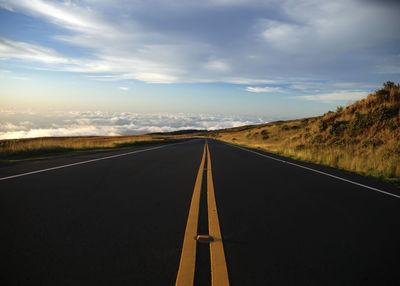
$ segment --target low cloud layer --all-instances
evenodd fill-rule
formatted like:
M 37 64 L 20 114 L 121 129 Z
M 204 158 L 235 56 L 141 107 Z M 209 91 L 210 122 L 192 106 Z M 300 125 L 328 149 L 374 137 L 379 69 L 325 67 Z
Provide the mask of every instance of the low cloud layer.
M 149 114 L 140 114 L 124 112 L 120 113 L 96 112 L 78 112 L 60 113 L 48 115 L 42 115 L 34 113 L 27 113 L 4 111 L 0 113 L 0 139 L 28 138 L 50 136 L 88 136 L 92 135 L 107 136 L 151 133 L 156 132 L 167 132 L 179 130 L 197 129 L 202 130 L 212 130 L 266 122 L 263 118 L 233 116 L 194 114 L 171 114 L 167 113 Z

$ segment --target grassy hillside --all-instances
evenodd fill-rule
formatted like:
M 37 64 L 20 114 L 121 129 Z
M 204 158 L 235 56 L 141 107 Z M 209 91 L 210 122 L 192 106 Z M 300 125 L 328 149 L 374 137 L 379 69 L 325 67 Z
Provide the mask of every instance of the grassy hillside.
M 346 107 L 338 107 L 335 112 L 330 111 L 322 116 L 289 121 L 280 121 L 266 124 L 228 129 L 210 133 L 210 135 L 224 141 L 262 149 L 271 152 L 298 159 L 317 163 L 389 180 L 400 182 L 400 86 L 388 81 L 383 88 L 370 95 L 366 98 Z

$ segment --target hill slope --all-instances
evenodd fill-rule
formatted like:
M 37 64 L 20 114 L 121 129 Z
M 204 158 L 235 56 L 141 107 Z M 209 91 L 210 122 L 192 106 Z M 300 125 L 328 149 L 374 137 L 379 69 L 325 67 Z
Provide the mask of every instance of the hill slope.
M 209 135 L 220 140 L 256 148 L 302 160 L 309 161 L 393 181 L 400 182 L 400 86 L 388 81 L 383 88 L 371 94 L 366 98 L 344 108 L 339 106 L 336 112 L 330 111 L 322 116 L 289 121 L 279 121 L 266 124 L 242 127 L 211 132 Z

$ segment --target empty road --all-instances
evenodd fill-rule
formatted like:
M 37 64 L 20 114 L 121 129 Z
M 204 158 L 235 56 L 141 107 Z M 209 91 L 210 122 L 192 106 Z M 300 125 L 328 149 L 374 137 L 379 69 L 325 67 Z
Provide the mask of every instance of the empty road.
M 229 285 L 400 285 L 400 191 L 388 184 L 338 170 L 295 161 L 266 153 L 244 149 L 214 140 L 195 139 L 176 144 L 24 162 L 0 166 L 0 285 Z M 213 241 L 199 243 L 195 239 L 196 234 L 211 235 Z

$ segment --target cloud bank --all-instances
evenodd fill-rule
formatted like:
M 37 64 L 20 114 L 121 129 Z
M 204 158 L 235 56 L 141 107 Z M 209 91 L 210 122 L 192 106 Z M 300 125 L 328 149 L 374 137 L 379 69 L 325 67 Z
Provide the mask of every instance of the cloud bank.
M 141 114 L 125 112 L 119 113 L 99 112 L 79 112 L 57 113 L 46 115 L 42 115 L 34 113 L 27 113 L 4 111 L 0 113 L 0 139 L 28 138 L 50 136 L 91 136 L 89 135 L 108 136 L 151 133 L 156 132 L 167 132 L 179 130 L 197 129 L 200 130 L 213 130 L 266 122 L 263 118 L 232 116 L 215 115 L 197 114 L 172 114 L 168 113 L 146 114 Z

